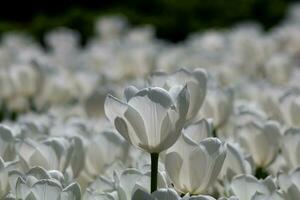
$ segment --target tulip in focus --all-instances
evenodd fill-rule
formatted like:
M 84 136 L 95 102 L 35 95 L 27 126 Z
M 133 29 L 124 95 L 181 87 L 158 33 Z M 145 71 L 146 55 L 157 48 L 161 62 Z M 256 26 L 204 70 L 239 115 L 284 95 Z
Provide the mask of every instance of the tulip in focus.
M 114 124 L 119 133 L 129 142 L 135 146 L 148 152 L 151 154 L 151 161 L 152 165 L 151 173 L 156 174 L 152 176 L 153 182 L 151 185 L 151 191 L 156 190 L 156 185 L 152 185 L 157 183 L 157 169 L 159 153 L 167 149 L 176 142 L 177 138 L 180 136 L 181 130 L 185 122 L 187 112 L 189 107 L 188 103 L 189 97 L 187 93 L 187 87 L 183 87 L 175 99 L 164 89 L 156 87 L 151 87 L 139 90 L 133 87 L 128 87 L 125 91 L 125 96 L 128 102 L 124 102 L 110 95 L 107 96 L 104 107 L 106 115 L 110 121 Z

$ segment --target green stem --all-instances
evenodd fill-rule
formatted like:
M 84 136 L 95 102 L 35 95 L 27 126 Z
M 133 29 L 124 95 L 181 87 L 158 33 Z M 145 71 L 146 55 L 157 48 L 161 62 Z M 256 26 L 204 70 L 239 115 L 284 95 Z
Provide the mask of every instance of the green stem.
M 159 153 L 151 153 L 151 193 L 157 190 L 157 184 L 158 168 L 158 163 Z

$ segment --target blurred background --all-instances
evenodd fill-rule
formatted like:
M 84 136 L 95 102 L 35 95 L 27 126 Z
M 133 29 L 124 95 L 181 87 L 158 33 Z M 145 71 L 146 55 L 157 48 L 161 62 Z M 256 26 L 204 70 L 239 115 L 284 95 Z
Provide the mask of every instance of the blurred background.
M 0 6 L 0 34 L 10 31 L 19 31 L 29 33 L 41 42 L 44 34 L 58 26 L 65 26 L 77 30 L 81 33 L 83 45 L 94 32 L 94 23 L 100 16 L 117 14 L 125 16 L 131 25 L 135 25 L 152 24 L 156 29 L 156 33 L 157 37 L 167 39 L 175 42 L 183 40 L 189 33 L 209 28 L 215 28 L 219 29 L 242 22 L 252 21 L 259 22 L 265 29 L 269 29 L 280 22 L 285 17 L 288 6 L 297 0 L 197 0 L 190 0 L 186 1 L 178 0 L 153 0 L 149 1 L 131 0 L 116 1 L 106 0 L 65 0 L 61 1 L 57 0 L 48 1 L 29 0 L 25 1 L 8 1 Z

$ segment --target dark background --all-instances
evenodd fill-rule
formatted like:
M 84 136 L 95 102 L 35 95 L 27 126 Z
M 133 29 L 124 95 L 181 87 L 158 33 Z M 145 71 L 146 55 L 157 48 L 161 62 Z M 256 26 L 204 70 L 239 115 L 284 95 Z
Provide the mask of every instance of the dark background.
M 42 1 L 26 0 L 12 1 L 1 2 L 0 13 L 0 34 L 11 30 L 24 31 L 30 33 L 40 41 L 42 40 L 44 33 L 58 26 L 66 26 L 79 31 L 82 35 L 83 44 L 94 32 L 94 22 L 100 15 L 115 14 L 121 14 L 127 17 L 130 24 L 134 25 L 145 24 L 153 24 L 156 28 L 158 37 L 168 39 L 172 41 L 178 41 L 182 40 L 191 32 L 208 28 L 218 28 L 227 27 L 243 21 L 257 21 L 261 23 L 266 30 L 278 23 L 285 17 L 287 9 L 291 2 L 295 2 L 295 0 L 130 0 L 119 1 L 103 0 L 64 0 Z

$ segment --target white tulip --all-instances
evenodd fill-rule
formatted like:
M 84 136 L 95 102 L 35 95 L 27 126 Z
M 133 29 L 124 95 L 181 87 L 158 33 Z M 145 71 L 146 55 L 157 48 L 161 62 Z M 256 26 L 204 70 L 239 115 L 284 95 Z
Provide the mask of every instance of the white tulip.
M 232 191 L 239 199 L 240 200 L 258 200 L 262 199 L 266 200 L 270 199 L 279 200 L 284 200 L 282 194 L 278 191 L 274 181 L 269 177 L 264 180 L 257 180 L 254 176 L 250 175 L 241 175 L 236 177 L 232 180 L 231 187 Z
M 76 90 L 74 86 L 75 85 L 74 80 L 71 74 L 67 72 L 59 71 L 61 72 L 57 72 L 57 74 L 53 75 L 48 75 L 46 80 L 47 84 L 45 84 L 41 92 L 36 101 L 38 102 L 36 102 L 40 107 L 52 105 L 58 105 L 62 103 L 66 103 L 70 101 L 73 96 L 75 96 Z
M 69 57 L 71 53 L 75 53 L 78 49 L 79 44 L 80 40 L 80 35 L 75 31 L 70 29 L 64 28 L 58 28 L 48 33 L 47 33 L 45 37 L 45 41 L 46 45 L 50 48 L 52 54 L 56 55 L 56 59 L 59 57 L 65 60 L 67 56 L 67 58 L 72 59 Z M 65 56 L 65 58 L 62 57 Z
M 36 93 L 39 86 L 39 79 L 38 75 L 39 75 L 34 67 L 29 65 L 28 66 L 24 65 L 17 65 L 12 67 L 10 70 L 10 74 L 16 94 L 14 95 L 18 96 L 20 95 L 27 98 L 31 97 Z
M 274 193 L 270 195 L 256 193 L 252 198 L 251 200 L 286 200 L 284 196 L 279 192 L 275 193 Z
M 168 92 L 161 88 L 153 87 L 155 88 L 150 87 L 135 92 L 129 95 L 131 89 L 129 88 L 125 91 L 128 101 L 128 103 L 123 102 L 112 96 L 108 95 L 105 102 L 105 111 L 106 115 L 115 126 L 119 133 L 128 141 L 135 146 L 140 148 L 150 153 L 159 153 L 169 148 L 177 139 L 183 126 L 188 107 L 188 99 L 186 86 L 183 88 L 175 102 Z
M 175 98 L 179 94 L 180 90 L 187 84 L 187 89 L 190 97 L 188 113 L 187 114 L 187 120 L 192 120 L 196 115 L 200 109 L 206 95 L 207 79 L 207 75 L 205 70 L 198 68 L 193 71 L 189 71 L 183 68 L 169 75 L 163 72 L 153 73 L 150 78 L 150 84 L 156 86 L 162 87 L 170 91 Z
M 287 127 L 296 127 L 296 128 L 300 127 L 300 123 L 299 119 L 300 113 L 300 97 L 298 92 L 293 90 L 289 90 L 285 91 L 282 95 L 282 91 L 280 89 L 280 92 L 275 90 L 273 94 L 265 98 L 263 104 L 264 108 L 272 118 L 277 120 L 281 123 Z
M 251 123 L 242 127 L 242 129 L 237 131 L 237 138 L 239 139 L 241 146 L 247 150 L 247 152 L 251 154 L 255 163 L 258 168 L 262 168 L 266 167 L 272 163 L 278 154 L 279 150 L 279 142 L 281 138 L 281 133 L 280 128 L 278 123 L 274 121 L 267 121 L 262 125 L 255 123 Z
M 242 174 L 251 174 L 253 170 L 251 164 L 243 153 L 240 147 L 233 143 L 227 143 L 227 152 L 226 156 L 220 175 L 221 180 L 230 182 L 234 176 Z
M 300 129 L 295 129 L 291 128 L 291 129 L 286 130 L 283 137 L 282 138 L 281 144 L 282 154 L 286 161 L 286 163 L 290 169 L 294 169 L 300 166 L 300 159 L 299 155 L 300 149 Z
M 154 27 L 153 27 L 149 25 L 145 25 L 147 26 L 138 27 L 130 30 L 127 35 L 127 40 L 129 40 L 129 43 L 140 44 L 145 44 L 145 43 L 150 45 L 151 44 L 151 40 L 154 38 L 155 34 L 155 32 Z
M 283 156 L 282 153 L 279 153 L 276 158 L 272 163 L 269 167 L 268 165 L 267 171 L 268 171 L 270 175 L 275 176 L 279 173 L 277 172 L 284 170 L 282 171 L 287 171 L 288 169 L 288 167 L 286 161 Z
M 141 172 L 134 169 L 129 169 L 124 171 L 123 171 L 119 177 L 116 183 L 118 195 L 120 200 L 131 200 L 132 196 L 137 189 L 142 189 L 142 190 L 150 192 L 149 187 L 150 189 L 150 172 L 145 173 L 141 173 Z M 158 176 L 158 188 L 163 188 L 167 186 L 165 177 L 159 171 Z
M 40 166 L 46 169 L 58 169 L 58 159 L 55 153 L 55 150 L 49 146 L 41 143 L 39 143 L 29 139 L 27 139 L 18 145 L 18 150 L 21 167 L 25 169 L 23 170 L 28 170 L 32 167 L 36 166 Z
M 279 187 L 283 190 L 285 198 L 287 198 L 284 200 L 288 200 L 299 199 L 300 197 L 300 167 L 289 173 L 284 173 L 280 172 L 278 175 L 277 179 Z
M 82 141 L 77 137 L 68 139 L 64 138 L 52 138 L 47 140 L 42 143 L 27 139 L 21 142 L 18 148 L 20 163 L 23 169 L 27 170 L 35 166 L 40 166 L 48 170 L 60 170 L 64 173 L 66 172 L 70 172 L 67 168 L 71 167 L 71 177 L 75 177 L 79 174 L 85 164 L 82 161 L 84 158 L 83 146 Z
M 82 140 L 78 137 L 74 136 L 76 137 L 64 138 L 63 137 L 57 138 L 49 138 L 49 139 L 42 142 L 46 145 L 51 147 L 55 152 L 55 154 L 58 160 L 58 168 L 53 168 L 59 170 L 63 172 L 64 173 L 72 173 L 67 175 L 71 176 L 73 178 L 77 177 L 83 168 L 85 163 L 81 161 L 85 159 L 85 154 Z
M 112 193 L 116 191 L 116 180 L 110 178 L 106 178 L 102 176 L 98 176 L 95 180 L 92 181 L 86 190 L 84 196 L 89 196 L 89 197 L 101 194 L 107 194 Z M 114 172 L 114 176 L 117 176 L 116 172 L 115 174 Z
M 175 187 L 179 191 L 183 193 L 200 194 L 204 192 L 215 182 L 222 167 L 224 160 L 226 156 L 226 150 L 225 146 L 219 139 L 213 138 L 208 138 L 201 141 L 195 141 L 188 136 L 182 135 L 174 145 L 171 149 L 169 149 L 167 154 L 165 160 L 166 171 Z
M 11 161 L 12 160 L 16 157 L 15 152 L 15 141 L 14 136 L 11 129 L 8 127 L 4 125 L 0 124 L 0 157 L 1 157 L 7 161 Z
M 201 109 L 199 113 L 199 117 L 202 118 L 211 118 L 215 127 L 215 129 L 218 129 L 225 125 L 229 119 L 233 111 L 233 96 L 232 91 L 221 92 L 219 91 L 208 91 L 206 98 Z
M 93 191 L 87 190 L 83 196 L 82 199 L 85 200 L 119 200 L 118 196 L 117 196 L 116 192 L 112 193 L 93 193 Z
M 292 60 L 289 56 L 282 54 L 276 55 L 275 53 L 268 61 L 264 67 L 265 67 L 266 78 L 270 80 L 273 83 L 278 84 L 282 84 L 282 85 L 287 83 L 291 75 L 293 67 L 291 62 Z
M 7 75 L 10 73 L 8 70 L 0 68 L 0 97 L 4 99 L 9 99 L 13 96 L 15 92 L 12 79 L 11 78 L 11 77 Z
M 238 128 L 241 127 L 246 126 L 249 124 L 253 123 L 253 121 L 256 123 L 260 123 L 260 124 L 267 120 L 268 115 L 256 104 L 248 100 L 244 101 L 245 100 L 239 100 L 235 102 L 236 106 L 236 115 L 234 119 L 235 121 L 236 119 L 236 125 Z
M 17 177 L 15 188 L 16 188 L 16 195 L 15 193 L 17 199 L 47 200 L 51 199 L 56 200 L 81 200 L 81 193 L 79 185 L 77 183 L 73 183 L 64 188 L 61 182 L 53 175 L 58 173 L 48 172 L 42 168 L 36 167 L 29 170 L 25 175 Z M 18 172 L 13 172 L 16 173 Z
M 126 19 L 120 16 L 112 16 L 110 17 L 104 17 L 99 19 L 96 23 L 96 27 L 95 27 L 97 32 L 101 38 L 101 39 L 106 40 L 110 40 L 117 39 L 119 38 L 126 27 L 127 23 Z
M 300 97 L 298 96 L 299 97 L 295 97 L 292 101 L 290 105 L 289 111 L 290 115 L 291 124 L 296 127 L 299 127 L 300 129 L 300 118 L 299 120 L 300 116 Z
M 115 173 L 114 176 L 114 180 L 106 179 L 102 177 L 97 178 L 93 183 L 89 186 L 85 195 L 87 199 L 92 198 L 92 197 L 98 200 L 102 198 L 107 199 L 111 198 L 115 200 L 131 200 L 134 193 L 138 190 L 142 190 L 149 193 L 150 183 L 150 172 L 143 173 L 135 169 L 131 168 L 132 169 L 127 169 L 121 172 L 121 174 L 119 175 Z M 165 177 L 160 171 L 158 174 L 158 188 L 164 188 L 167 186 Z
M 213 130 L 213 126 L 211 120 L 209 120 L 203 119 L 191 124 L 190 124 L 187 126 L 182 130 L 182 134 L 191 139 L 195 142 L 198 143 L 202 140 L 209 137 L 212 137 Z
M 300 95 L 292 91 L 288 91 L 288 92 L 279 98 L 276 99 L 278 99 L 273 106 L 273 111 L 277 116 L 275 117 L 281 118 L 284 123 L 287 127 L 291 127 L 289 126 L 300 128 L 300 119 L 299 121 L 300 113 Z
M 9 187 L 8 172 L 6 164 L 0 156 L 0 197 L 1 199 L 5 197 L 8 193 L 10 188 Z
M 85 155 L 86 153 L 85 159 L 84 174 L 89 177 L 92 181 L 97 175 L 102 174 L 110 168 L 112 168 L 112 164 L 118 161 L 125 163 L 128 159 L 129 149 L 129 145 L 116 133 L 108 130 L 109 131 L 104 131 L 95 135 L 87 140 L 85 147 Z

